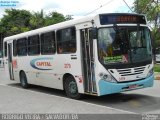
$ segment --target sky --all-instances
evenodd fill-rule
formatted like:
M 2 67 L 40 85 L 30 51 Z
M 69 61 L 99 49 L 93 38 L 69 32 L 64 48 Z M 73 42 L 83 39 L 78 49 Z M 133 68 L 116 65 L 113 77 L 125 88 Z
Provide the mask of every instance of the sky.
M 4 10 L 8 8 L 23 9 L 28 10 L 32 12 L 36 12 L 41 10 L 42 8 L 46 14 L 51 13 L 49 12 L 55 11 L 63 14 L 64 15 L 73 15 L 73 18 L 78 18 L 84 16 L 101 13 L 106 13 L 121 12 L 126 13 L 131 12 L 130 10 L 126 5 L 123 0 L 0 0 L 0 17 L 2 17 L 4 13 Z M 133 5 L 134 0 L 125 0 L 131 8 Z M 93 11 L 95 12 L 92 12 Z

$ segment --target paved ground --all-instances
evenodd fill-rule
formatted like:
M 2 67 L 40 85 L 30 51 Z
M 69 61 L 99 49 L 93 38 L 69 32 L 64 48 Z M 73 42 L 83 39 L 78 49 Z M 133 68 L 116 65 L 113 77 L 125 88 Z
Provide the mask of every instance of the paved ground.
M 84 100 L 79 100 L 79 101 L 66 98 L 64 92 L 59 90 L 52 89 L 38 86 L 32 86 L 30 89 L 26 90 L 21 88 L 19 84 L 14 82 L 7 79 L 6 78 L 3 70 L 0 70 L 0 113 L 79 113 L 84 114 L 82 113 L 96 114 L 100 114 L 98 113 L 105 114 L 123 114 L 128 113 L 126 114 L 135 113 L 160 113 L 160 81 L 155 81 L 154 87 L 122 93 L 112 95 L 102 96 L 103 97 L 85 96 Z

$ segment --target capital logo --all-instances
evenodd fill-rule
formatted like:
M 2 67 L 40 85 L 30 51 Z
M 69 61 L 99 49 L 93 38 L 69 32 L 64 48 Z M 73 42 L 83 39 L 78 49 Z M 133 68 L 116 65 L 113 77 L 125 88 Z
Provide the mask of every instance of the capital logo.
M 52 64 L 53 58 L 48 57 L 46 58 L 37 58 L 30 61 L 30 65 L 34 68 L 40 70 L 52 70 L 53 65 Z

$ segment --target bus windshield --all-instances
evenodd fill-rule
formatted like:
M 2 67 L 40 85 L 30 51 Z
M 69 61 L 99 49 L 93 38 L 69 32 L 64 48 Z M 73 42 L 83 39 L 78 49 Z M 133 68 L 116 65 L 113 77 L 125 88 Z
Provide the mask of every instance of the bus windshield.
M 150 32 L 148 28 L 147 27 L 137 26 L 131 26 L 133 27 L 125 26 L 118 26 L 114 27 L 100 28 L 98 31 L 98 48 L 99 58 L 100 62 L 104 65 L 110 65 L 110 66 L 120 64 L 126 65 L 126 64 L 130 65 L 129 64 L 143 63 L 149 61 L 151 62 L 152 60 L 152 56 L 151 41 Z

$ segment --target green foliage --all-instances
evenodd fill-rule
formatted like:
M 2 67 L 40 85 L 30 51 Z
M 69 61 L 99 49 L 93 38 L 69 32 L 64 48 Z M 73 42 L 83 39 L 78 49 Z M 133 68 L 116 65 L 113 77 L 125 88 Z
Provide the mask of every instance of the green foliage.
M 50 15 L 46 17 L 45 20 L 45 24 L 46 26 L 58 23 L 65 21 L 65 19 L 64 15 L 57 12 L 52 12 L 49 14 Z
M 0 27 L 0 32 L 4 34 L 6 36 L 7 36 L 20 33 L 25 31 L 22 30 L 24 29 L 29 29 L 30 31 L 30 27 L 29 22 L 32 15 L 31 14 L 29 11 L 23 10 L 10 9 L 6 9 L 5 12 L 6 13 L 2 19 L 1 18 Z
M 154 66 L 154 72 L 160 72 L 160 65 L 156 64 Z
M 5 15 L 3 17 L 0 21 L 0 33 L 2 33 L 5 37 L 24 32 L 35 29 L 50 25 L 54 24 L 68 20 L 71 20 L 72 18 L 72 16 L 70 15 L 64 16 L 63 14 L 53 11 L 55 12 L 52 12 L 48 15 L 44 15 L 44 13 L 42 9 L 40 12 L 34 12 L 32 13 L 26 10 L 10 9 L 6 9 L 5 11 Z
M 36 12 L 32 14 L 32 15 L 29 22 L 31 26 L 31 29 L 34 29 L 39 28 L 44 26 L 45 21 L 44 17 L 44 13 L 42 9 L 41 12 L 37 12 L 36 14 Z
M 154 41 L 154 46 L 155 48 L 160 47 L 160 29 L 156 28 L 155 27 L 152 31 L 152 36 L 154 37 L 155 43 Z
M 72 16 L 73 15 L 66 15 L 65 18 L 66 21 L 74 19 L 72 17 Z
M 150 21 L 154 21 L 157 15 L 158 12 L 159 14 L 160 10 L 160 5 L 158 4 L 157 3 L 155 0 L 135 0 L 134 3 L 134 7 L 133 8 L 136 13 L 145 14 L 147 15 L 147 19 Z
M 159 46 L 160 48 L 160 28 L 158 28 L 157 20 L 158 16 L 159 13 L 160 15 L 160 2 L 159 4 L 157 0 L 135 0 L 134 2 L 134 6 L 133 8 L 136 13 L 145 14 L 146 14 L 147 18 L 147 19 L 150 23 L 151 25 L 149 26 L 152 26 L 152 34 L 154 41 L 154 47 L 158 47 Z

